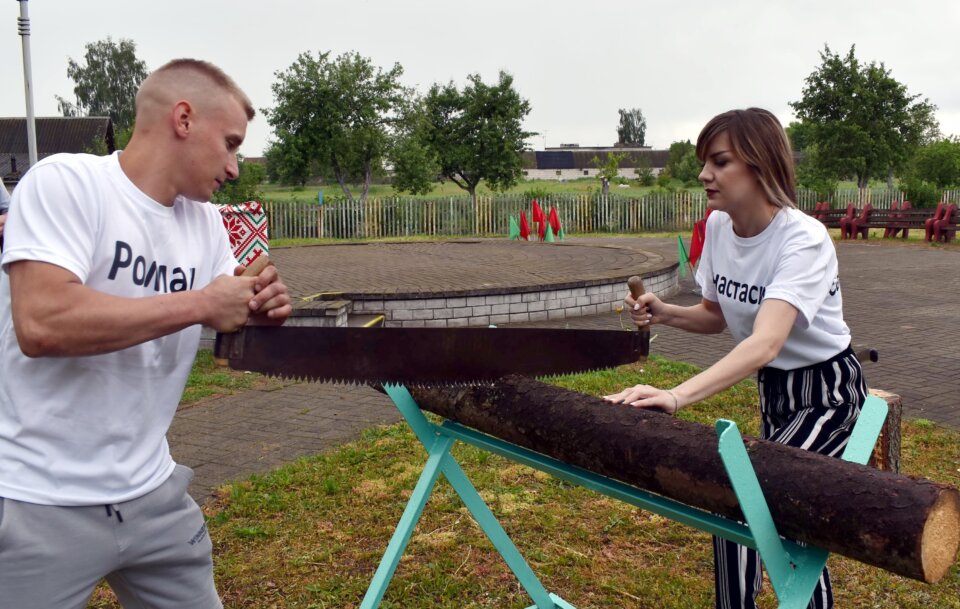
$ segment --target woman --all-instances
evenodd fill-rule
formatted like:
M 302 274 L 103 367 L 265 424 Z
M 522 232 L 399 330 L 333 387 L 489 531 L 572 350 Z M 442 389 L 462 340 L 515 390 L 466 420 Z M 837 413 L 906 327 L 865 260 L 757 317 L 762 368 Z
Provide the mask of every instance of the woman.
M 698 333 L 719 333 L 727 326 L 738 344 L 714 365 L 670 390 L 637 384 L 605 399 L 644 408 L 658 408 L 670 413 L 719 392 L 758 372 L 763 439 L 839 457 L 868 393 L 861 368 L 851 348 L 850 332 L 844 321 L 835 247 L 822 223 L 795 208 L 794 164 L 791 148 L 779 121 L 767 110 L 752 108 L 719 114 L 704 127 L 697 141 L 697 156 L 704 165 L 699 177 L 705 188 L 711 213 L 707 223 L 707 236 L 697 276 L 704 297 L 699 305 L 684 307 L 666 304 L 650 293 L 625 300 L 638 327 L 660 323 Z M 718 608 L 752 609 L 762 580 L 757 552 L 714 537 L 715 575 Z M 825 569 L 809 606 L 818 609 L 834 606 L 828 573 Z

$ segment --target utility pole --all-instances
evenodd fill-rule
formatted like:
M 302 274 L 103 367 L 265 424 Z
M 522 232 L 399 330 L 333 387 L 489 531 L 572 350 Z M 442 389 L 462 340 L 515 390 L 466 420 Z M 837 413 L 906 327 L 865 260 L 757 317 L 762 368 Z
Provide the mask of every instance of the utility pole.
M 28 0 L 17 0 L 20 4 L 20 16 L 18 20 L 18 32 L 22 39 L 22 46 L 26 108 L 26 118 L 28 141 L 29 162 L 31 167 L 37 163 L 38 159 L 32 85 L 32 72 L 30 48 L 30 23 L 28 9 Z

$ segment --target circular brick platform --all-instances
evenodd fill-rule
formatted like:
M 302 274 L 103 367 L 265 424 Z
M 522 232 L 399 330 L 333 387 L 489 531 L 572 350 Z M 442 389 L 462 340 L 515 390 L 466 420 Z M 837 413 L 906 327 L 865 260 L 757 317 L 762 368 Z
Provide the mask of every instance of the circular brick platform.
M 274 248 L 270 253 L 296 301 L 295 309 L 304 316 L 332 301 L 349 301 L 355 314 L 383 314 L 387 325 L 413 327 L 445 327 L 548 320 L 596 314 L 614 309 L 622 303 L 628 276 L 642 275 L 648 290 L 667 297 L 677 290 L 677 262 L 667 262 L 663 253 L 637 248 L 638 240 L 570 240 L 560 243 L 541 243 L 486 239 L 466 239 L 449 241 L 340 244 L 293 248 Z

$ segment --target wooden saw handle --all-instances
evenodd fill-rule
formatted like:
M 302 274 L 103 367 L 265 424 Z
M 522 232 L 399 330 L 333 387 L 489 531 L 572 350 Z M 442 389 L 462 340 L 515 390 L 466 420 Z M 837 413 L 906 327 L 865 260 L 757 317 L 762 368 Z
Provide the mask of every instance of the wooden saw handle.
M 268 266 L 273 263 L 266 254 L 261 254 L 246 267 L 241 275 L 245 277 L 256 277 Z M 229 367 L 229 360 L 225 358 L 215 356 L 215 363 L 222 367 Z M 233 340 L 227 335 L 222 335 L 218 331 L 216 342 L 218 344 L 223 340 Z M 224 352 L 228 350 L 228 347 L 223 347 Z M 215 353 L 219 350 L 215 347 Z
M 645 288 L 641 277 L 637 276 L 631 276 L 627 282 L 632 298 L 636 300 L 645 293 Z M 637 326 L 637 331 L 643 333 L 649 334 L 649 327 L 642 327 Z
M 266 254 L 261 254 L 246 267 L 242 275 L 246 277 L 257 276 L 268 266 L 272 264 L 272 262 Z

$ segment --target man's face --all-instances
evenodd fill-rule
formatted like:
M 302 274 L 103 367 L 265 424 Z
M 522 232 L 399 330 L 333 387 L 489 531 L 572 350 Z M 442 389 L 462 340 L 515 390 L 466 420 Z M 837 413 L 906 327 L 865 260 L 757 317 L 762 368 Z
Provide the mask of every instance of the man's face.
M 186 172 L 181 183 L 180 194 L 197 201 L 209 201 L 214 191 L 218 189 L 228 180 L 236 179 L 238 175 L 237 153 L 245 137 L 248 120 L 243 105 L 231 95 L 225 94 L 197 108 L 191 125 L 192 131 L 188 142 Z

